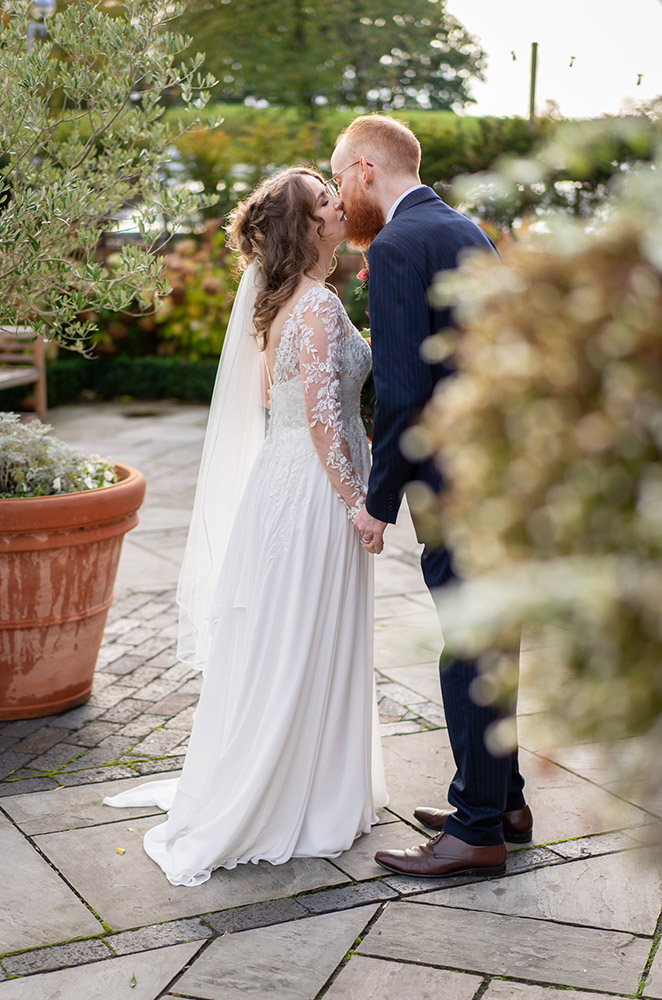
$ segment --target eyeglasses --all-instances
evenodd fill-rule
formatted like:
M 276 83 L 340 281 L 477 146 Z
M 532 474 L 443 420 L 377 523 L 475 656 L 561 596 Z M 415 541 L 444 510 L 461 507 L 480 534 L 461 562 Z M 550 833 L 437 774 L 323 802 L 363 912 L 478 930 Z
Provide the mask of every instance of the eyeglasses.
M 330 179 L 325 181 L 325 187 L 327 191 L 331 196 L 336 198 L 340 197 L 340 193 L 338 185 L 336 183 L 336 179 L 342 175 L 347 170 L 361 162 L 360 158 L 341 170 Z

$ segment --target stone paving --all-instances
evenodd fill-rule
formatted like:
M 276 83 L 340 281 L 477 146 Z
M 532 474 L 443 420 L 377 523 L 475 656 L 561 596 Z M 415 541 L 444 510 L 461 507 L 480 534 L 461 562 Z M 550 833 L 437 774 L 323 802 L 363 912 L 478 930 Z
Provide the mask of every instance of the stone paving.
M 0 723 L 0 847 L 3 864 L 0 918 L 0 1000 L 151 1000 L 180 997 L 211 1000 L 273 996 L 282 1000 L 421 997 L 442 1000 L 603 1000 L 607 997 L 662 998 L 662 953 L 657 952 L 661 931 L 662 857 L 655 843 L 662 815 L 662 802 L 650 802 L 638 786 L 630 793 L 615 791 L 609 759 L 625 759 L 635 749 L 629 741 L 556 748 L 534 686 L 536 649 L 555 638 L 532 629 L 523 642 L 519 727 L 528 797 L 535 815 L 534 843 L 510 850 L 505 877 L 422 880 L 389 875 L 372 861 L 377 848 L 418 843 L 425 834 L 411 815 L 415 804 L 442 804 L 453 769 L 439 691 L 436 660 L 441 640 L 436 617 L 417 564 L 418 549 L 405 511 L 376 562 L 375 665 L 390 802 L 373 831 L 336 860 L 298 859 L 276 868 L 265 863 L 217 873 L 200 888 L 172 887 L 142 850 L 141 839 L 157 809 L 109 810 L 101 799 L 146 777 L 176 775 L 181 766 L 201 680 L 176 660 L 175 583 L 188 523 L 206 415 L 204 408 L 129 404 L 56 409 L 50 416 L 60 437 L 143 469 L 149 488 L 139 527 L 127 538 L 91 700 L 86 705 L 54 718 Z

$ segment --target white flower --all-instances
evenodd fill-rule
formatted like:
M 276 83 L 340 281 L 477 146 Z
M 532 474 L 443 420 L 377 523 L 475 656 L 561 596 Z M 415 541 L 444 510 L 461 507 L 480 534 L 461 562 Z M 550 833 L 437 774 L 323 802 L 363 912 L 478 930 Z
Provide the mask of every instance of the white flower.
M 52 489 L 58 492 L 61 491 L 62 486 L 61 479 L 58 475 L 53 481 L 52 485 Z
M 92 479 L 89 475 L 84 478 L 84 485 L 87 489 L 91 489 L 95 488 L 95 484 Z
M 104 473 L 104 480 L 107 482 L 111 482 L 114 478 L 114 470 L 110 468 L 107 468 Z

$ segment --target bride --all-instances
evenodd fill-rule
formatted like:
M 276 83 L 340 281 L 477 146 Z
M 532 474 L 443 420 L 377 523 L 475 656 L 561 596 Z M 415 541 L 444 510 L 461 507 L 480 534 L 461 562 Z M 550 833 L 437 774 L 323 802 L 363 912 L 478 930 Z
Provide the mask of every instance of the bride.
M 227 331 L 211 407 L 187 546 L 178 586 L 180 659 L 203 669 L 203 685 L 181 778 L 150 782 L 103 800 L 114 807 L 155 805 L 170 812 L 166 820 L 145 834 L 144 848 L 175 886 L 206 882 L 214 869 L 263 860 L 279 865 L 294 857 L 336 857 L 378 821 L 374 811 L 387 801 L 378 731 L 372 667 L 372 564 L 351 519 L 365 501 L 370 455 L 359 411 L 360 391 L 371 365 L 369 347 L 350 322 L 337 296 L 325 283 L 336 247 L 344 240 L 345 221 L 340 200 L 327 192 L 323 178 L 311 170 L 293 167 L 265 181 L 234 211 L 229 231 L 231 244 L 240 254 L 244 270 Z M 271 414 L 265 431 L 265 393 Z

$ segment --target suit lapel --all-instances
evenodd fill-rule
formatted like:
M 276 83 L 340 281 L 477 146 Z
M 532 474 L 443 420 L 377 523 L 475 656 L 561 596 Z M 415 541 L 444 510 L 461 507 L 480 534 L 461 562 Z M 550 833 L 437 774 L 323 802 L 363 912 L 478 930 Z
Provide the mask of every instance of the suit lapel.
M 412 192 L 404 198 L 397 207 L 393 216 L 394 220 L 403 212 L 424 202 L 431 201 L 441 201 L 438 195 L 429 187 L 422 187 Z

